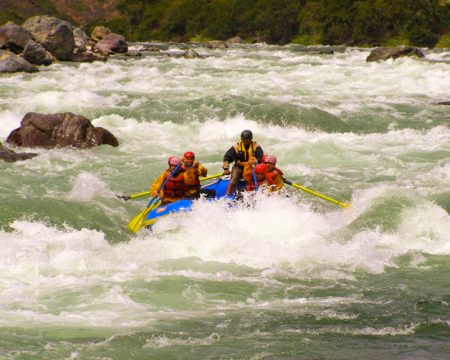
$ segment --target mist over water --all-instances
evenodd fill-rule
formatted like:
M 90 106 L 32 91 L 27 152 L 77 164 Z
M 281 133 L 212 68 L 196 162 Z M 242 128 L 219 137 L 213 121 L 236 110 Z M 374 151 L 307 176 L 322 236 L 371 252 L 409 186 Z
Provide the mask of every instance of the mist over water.
M 367 49 L 339 49 L 333 54 L 322 54 L 293 46 L 280 47 L 255 45 L 234 47 L 225 51 L 196 49 L 207 58 L 191 60 L 146 54 L 138 59 L 111 59 L 105 63 L 53 65 L 36 74 L 12 74 L 0 76 L 0 142 L 19 124 L 26 112 L 58 113 L 68 111 L 88 117 L 95 126 L 105 127 L 118 137 L 121 146 L 89 149 L 31 149 L 40 155 L 31 160 L 12 164 L 0 163 L 0 292 L 0 348 L 5 359 L 34 358 L 127 359 L 132 358 L 263 358 L 292 356 L 296 358 L 319 359 L 398 358 L 445 359 L 449 352 L 450 318 L 448 280 L 450 265 L 450 109 L 435 103 L 449 100 L 450 64 L 406 58 L 378 63 L 366 63 Z M 147 199 L 123 202 L 115 195 L 143 192 L 165 168 L 167 157 L 192 150 L 213 175 L 221 171 L 223 154 L 246 128 L 251 129 L 266 153 L 275 154 L 286 178 L 351 205 L 349 210 L 287 186 L 285 193 L 268 197 L 258 193 L 256 200 L 230 209 L 226 202 L 199 201 L 190 213 L 166 217 L 155 224 L 153 232 L 127 233 L 126 223 L 146 205 Z M 439 60 L 443 54 L 430 52 L 427 60 Z

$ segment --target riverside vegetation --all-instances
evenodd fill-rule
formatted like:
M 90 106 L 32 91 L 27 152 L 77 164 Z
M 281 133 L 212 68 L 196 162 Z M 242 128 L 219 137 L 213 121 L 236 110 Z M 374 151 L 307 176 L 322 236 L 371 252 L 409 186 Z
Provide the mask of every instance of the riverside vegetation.
M 66 13 L 81 15 L 82 21 L 77 21 L 87 32 L 95 25 L 105 25 L 114 32 L 122 34 L 130 41 L 147 41 L 152 39 L 180 41 L 204 41 L 212 39 L 224 40 L 237 35 L 249 42 L 265 42 L 269 44 L 279 44 L 296 43 L 307 45 L 320 44 L 343 44 L 361 46 L 387 46 L 406 45 L 428 47 L 450 47 L 450 0 L 267 0 L 121 0 L 97 1 L 106 10 L 92 18 L 93 14 L 87 0 L 75 1 L 66 1 L 64 5 L 71 8 Z M 47 13 L 58 16 L 57 7 L 51 6 L 60 0 L 38 0 L 33 3 Z M 0 15 L 0 22 L 10 20 L 20 21 L 21 17 L 20 11 L 9 10 L 8 14 Z

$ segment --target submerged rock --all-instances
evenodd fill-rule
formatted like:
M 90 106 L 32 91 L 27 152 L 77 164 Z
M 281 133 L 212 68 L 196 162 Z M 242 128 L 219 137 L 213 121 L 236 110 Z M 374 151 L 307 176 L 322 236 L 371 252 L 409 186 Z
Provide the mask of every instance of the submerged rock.
M 410 56 L 414 56 L 420 58 L 426 57 L 421 49 L 413 47 L 397 47 L 393 48 L 379 47 L 371 51 L 366 60 L 367 62 L 382 61 L 386 60 L 390 58 L 395 59 L 399 57 Z
M 0 143 L 0 159 L 5 161 L 8 162 L 15 162 L 17 161 L 26 160 L 34 157 L 38 155 L 34 153 L 17 153 L 5 147 Z
M 69 146 L 83 148 L 88 148 L 105 144 L 117 147 L 119 143 L 116 137 L 109 131 L 101 127 L 94 127 L 88 119 L 82 116 L 71 113 L 45 114 L 31 112 L 26 114 L 21 122 L 21 126 L 11 132 L 7 139 L 7 142 L 18 146 L 35 147 L 44 147 Z

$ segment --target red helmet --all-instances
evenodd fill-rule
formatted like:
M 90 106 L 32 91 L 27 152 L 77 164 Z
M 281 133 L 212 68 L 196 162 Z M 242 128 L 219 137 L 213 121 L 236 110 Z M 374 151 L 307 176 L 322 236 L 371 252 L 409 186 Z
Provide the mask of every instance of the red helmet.
M 183 156 L 185 157 L 183 158 L 191 158 L 195 159 L 195 155 L 192 151 L 188 151 L 186 152 L 185 152 Z
M 277 158 L 275 156 L 271 155 L 264 155 L 262 159 L 262 162 L 265 163 L 269 163 L 275 165 L 276 165 L 277 161 Z
M 267 166 L 264 164 L 259 164 L 255 166 L 255 173 L 266 174 L 268 169 L 267 170 Z
M 179 158 L 175 156 L 171 156 L 170 158 L 169 156 L 168 163 L 169 165 L 173 165 L 177 166 L 180 162 L 180 159 Z

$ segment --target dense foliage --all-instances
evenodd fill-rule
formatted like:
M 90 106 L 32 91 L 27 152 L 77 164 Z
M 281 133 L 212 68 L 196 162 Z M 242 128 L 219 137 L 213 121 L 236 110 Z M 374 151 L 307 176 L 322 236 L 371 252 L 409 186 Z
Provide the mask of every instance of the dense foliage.
M 266 42 L 272 44 L 285 44 L 290 42 L 309 44 L 391 45 L 401 44 L 433 47 L 439 40 L 439 45 L 447 46 L 450 41 L 450 0 L 108 0 L 109 5 L 117 4 L 117 9 L 122 15 L 111 20 L 94 19 L 84 28 L 88 33 L 94 25 L 105 25 L 132 41 L 160 40 L 189 41 L 215 39 L 224 40 L 234 36 L 239 36 L 249 42 Z M 7 6 L 0 14 L 1 23 L 11 20 L 21 24 L 28 16 L 45 13 L 64 18 L 64 15 L 58 14 L 54 5 L 58 0 L 2 0 L 7 2 Z M 79 6 L 70 9 L 72 14 L 79 14 L 78 18 L 93 19 Z M 100 6 L 107 0 L 96 0 Z
M 450 1 L 443 0 L 263 0 L 118 0 L 118 7 L 125 17 L 106 24 L 121 31 L 131 40 L 146 40 L 153 39 L 186 41 L 191 40 L 226 39 L 237 35 L 249 41 L 264 41 L 268 43 L 283 44 L 290 42 L 305 43 L 371 45 L 394 45 L 398 43 L 433 47 L 441 36 L 448 32 L 450 27 Z

